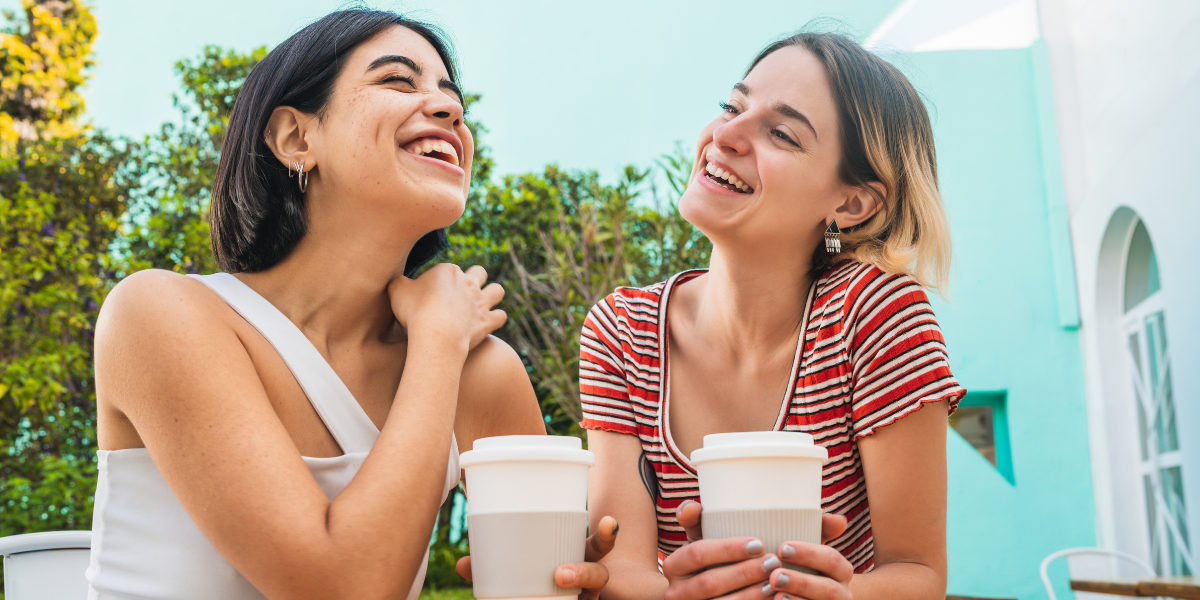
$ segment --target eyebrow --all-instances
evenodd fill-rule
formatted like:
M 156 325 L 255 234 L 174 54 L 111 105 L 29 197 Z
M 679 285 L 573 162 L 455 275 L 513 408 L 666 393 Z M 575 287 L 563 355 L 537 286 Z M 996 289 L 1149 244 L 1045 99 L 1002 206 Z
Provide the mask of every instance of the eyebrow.
M 819 136 L 810 120 L 801 112 L 787 104 L 782 102 L 778 102 L 771 107 L 776 112 L 787 118 L 798 120 L 807 126 L 812 132 L 814 136 L 819 140 Z M 750 88 L 742 82 L 736 83 L 733 89 L 748 97 L 751 93 Z
M 368 73 L 378 68 L 391 64 L 401 64 L 407 66 L 418 76 L 422 75 L 423 71 L 420 65 L 408 57 L 400 55 L 385 55 L 376 59 L 370 64 L 366 70 Z M 465 102 L 464 96 L 461 90 L 453 81 L 443 78 L 438 83 L 439 88 L 453 92 L 458 97 L 460 104 Z

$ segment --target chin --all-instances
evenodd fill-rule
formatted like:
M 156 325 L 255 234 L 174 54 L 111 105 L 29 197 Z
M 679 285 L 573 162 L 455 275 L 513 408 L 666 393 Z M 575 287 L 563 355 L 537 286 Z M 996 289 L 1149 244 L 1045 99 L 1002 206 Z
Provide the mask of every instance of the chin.
M 719 230 L 723 221 L 722 216 L 727 212 L 710 198 L 705 198 L 704 190 L 697 190 L 689 187 L 680 198 L 678 208 L 680 215 L 699 230 L 707 237 L 712 238 L 713 233 Z

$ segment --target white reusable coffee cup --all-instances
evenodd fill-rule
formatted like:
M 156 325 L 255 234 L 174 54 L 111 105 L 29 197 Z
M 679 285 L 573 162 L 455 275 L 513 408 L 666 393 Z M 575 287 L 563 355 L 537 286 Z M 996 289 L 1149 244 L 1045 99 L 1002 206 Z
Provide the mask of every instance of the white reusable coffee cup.
M 587 528 L 586 498 L 589 468 L 595 464 L 594 454 L 583 449 L 579 437 L 531 435 L 483 438 L 476 441 L 472 450 L 460 454 L 460 465 L 465 472 L 468 507 L 468 536 L 472 560 L 473 595 L 480 600 L 502 599 L 511 600 L 575 600 L 581 589 L 563 589 L 554 584 L 553 573 L 559 565 L 583 561 Z
M 828 450 L 815 444 L 811 435 L 800 432 L 766 431 L 712 434 L 705 436 L 703 447 L 691 452 L 691 463 L 697 469 L 702 507 L 702 530 L 705 538 L 752 536 L 764 542 L 766 552 L 775 552 L 786 540 L 820 544 L 822 469 L 828 458 Z

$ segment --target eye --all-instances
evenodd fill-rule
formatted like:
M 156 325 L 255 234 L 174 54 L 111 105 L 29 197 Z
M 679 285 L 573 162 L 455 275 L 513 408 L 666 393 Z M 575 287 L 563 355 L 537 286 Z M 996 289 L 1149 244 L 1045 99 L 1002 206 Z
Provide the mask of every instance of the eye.
M 412 78 L 406 76 L 396 75 L 389 75 L 380 81 L 381 84 L 403 83 L 415 88 L 415 84 Z
M 735 115 L 739 114 L 738 109 L 732 105 L 726 102 L 719 102 L 719 106 L 722 110 L 722 111 L 731 115 Z
M 800 145 L 784 132 L 777 129 L 771 130 L 771 135 L 795 147 L 799 147 Z

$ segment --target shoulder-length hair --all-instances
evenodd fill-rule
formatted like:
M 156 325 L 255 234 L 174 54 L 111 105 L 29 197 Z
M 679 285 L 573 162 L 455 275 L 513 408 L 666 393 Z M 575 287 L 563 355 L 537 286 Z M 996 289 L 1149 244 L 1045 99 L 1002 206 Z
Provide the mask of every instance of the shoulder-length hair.
M 799 46 L 811 52 L 824 64 L 837 106 L 842 156 L 838 175 L 846 184 L 857 185 L 879 182 L 886 190 L 880 211 L 865 222 L 842 230 L 842 253 L 830 256 L 822 245 L 814 255 L 814 268 L 821 269 L 844 257 L 875 265 L 886 272 L 908 274 L 922 285 L 945 295 L 951 256 L 951 237 L 938 185 L 936 153 L 929 116 L 917 91 L 898 69 L 846 37 L 837 34 L 801 32 L 781 39 L 763 49 L 750 65 L 747 74 L 768 55 L 784 47 Z
M 320 118 L 327 109 L 337 78 L 348 57 L 361 44 L 390 27 L 401 26 L 418 33 L 432 45 L 443 62 L 452 82 L 459 84 L 453 49 L 445 36 L 437 27 L 386 11 L 351 9 L 334 12 L 300 30 L 269 53 L 249 74 L 235 102 L 214 181 L 209 219 L 213 252 L 223 272 L 261 272 L 277 264 L 292 251 L 307 231 L 305 200 L 287 166 L 280 162 L 265 143 L 264 131 L 276 106 L 288 106 Z M 410 276 L 448 246 L 444 228 L 422 236 L 410 253 L 404 270 Z

